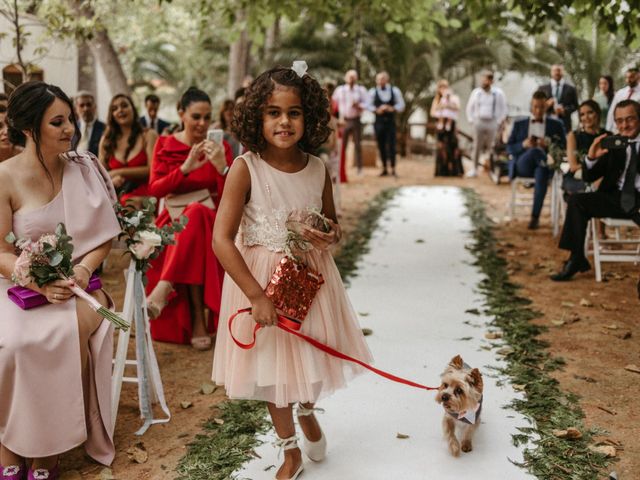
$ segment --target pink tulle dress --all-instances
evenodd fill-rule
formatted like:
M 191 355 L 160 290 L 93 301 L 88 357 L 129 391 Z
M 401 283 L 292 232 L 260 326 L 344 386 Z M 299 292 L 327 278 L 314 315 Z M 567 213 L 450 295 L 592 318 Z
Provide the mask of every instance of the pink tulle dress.
M 216 384 L 224 385 L 229 398 L 262 400 L 275 403 L 279 408 L 297 402 L 314 402 L 345 386 L 350 378 L 364 371 L 361 367 L 332 357 L 290 334 L 275 327 L 261 329 L 258 333 L 256 346 L 249 350 L 240 349 L 228 334 L 227 319 L 238 310 L 250 306 L 250 302 L 231 278 L 226 274 L 223 286 L 220 319 L 214 355 L 212 378 Z M 251 197 L 246 205 L 236 243 L 249 269 L 260 284 L 265 287 L 282 257 L 287 235 L 285 223 L 292 210 L 321 210 L 326 171 L 324 164 L 319 158 L 309 155 L 306 167 L 295 173 L 288 173 L 275 169 L 253 153 L 249 152 L 235 160 L 245 162 L 249 169 L 251 180 Z M 300 331 L 338 350 L 368 363 L 372 358 L 353 308 L 350 302 L 330 251 L 311 250 L 302 257 L 311 267 L 323 275 L 325 282 L 318 292 Z M 242 343 L 250 340 L 255 323 L 249 314 L 240 314 L 233 323 L 234 334 Z

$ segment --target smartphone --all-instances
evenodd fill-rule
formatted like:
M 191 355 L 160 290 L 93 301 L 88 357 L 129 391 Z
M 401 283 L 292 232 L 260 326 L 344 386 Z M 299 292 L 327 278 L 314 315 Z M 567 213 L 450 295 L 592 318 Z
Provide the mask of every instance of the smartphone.
M 629 143 L 629 138 L 624 136 L 616 135 L 611 135 L 602 139 L 600 143 L 601 147 L 608 150 L 615 149 L 622 149 L 627 147 Z
M 223 141 L 224 131 L 221 129 L 211 129 L 207 131 L 207 140 L 210 140 L 221 145 Z

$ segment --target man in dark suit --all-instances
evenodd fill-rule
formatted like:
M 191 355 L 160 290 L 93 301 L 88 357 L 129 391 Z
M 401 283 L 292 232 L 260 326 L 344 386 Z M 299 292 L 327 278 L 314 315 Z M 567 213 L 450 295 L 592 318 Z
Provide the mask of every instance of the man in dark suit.
M 566 144 L 566 138 L 563 124 L 558 120 L 545 115 L 547 97 L 543 92 L 538 91 L 533 94 L 531 102 L 531 117 L 519 120 L 515 122 L 507 144 L 507 151 L 510 155 L 509 166 L 509 177 L 512 179 L 516 177 L 535 177 L 534 192 L 534 199 L 529 229 L 536 229 L 539 224 L 539 218 L 543 205 L 551 172 L 547 165 L 547 154 L 549 146 L 552 143 L 564 148 Z
M 140 117 L 141 124 L 146 128 L 154 129 L 159 134 L 163 134 L 164 130 L 168 128 L 171 125 L 163 119 L 158 118 L 158 112 L 160 104 L 160 98 L 154 94 L 150 94 L 145 97 L 145 102 L 146 114 Z
M 622 100 L 616 107 L 614 113 L 614 121 L 621 135 L 632 140 L 627 147 L 608 150 L 603 148 L 600 143 L 606 134 L 596 138 L 592 144 L 584 161 L 583 170 L 583 179 L 590 183 L 602 178 L 597 192 L 577 193 L 569 197 L 565 221 L 559 246 L 571 252 L 570 258 L 564 265 L 563 270 L 550 278 L 555 281 L 567 281 L 577 273 L 589 270 L 591 266 L 585 256 L 584 247 L 588 221 L 592 218 L 613 218 L 630 219 L 640 226 L 640 170 L 638 148 L 640 140 L 640 104 L 632 100 Z
M 571 131 L 571 114 L 578 109 L 578 100 L 576 88 L 565 81 L 564 76 L 564 70 L 562 65 L 554 64 L 551 68 L 551 76 L 550 83 L 541 86 L 539 90 L 543 91 L 547 97 L 547 115 L 555 115 L 563 122 L 566 132 Z
M 96 105 L 94 95 L 87 91 L 80 91 L 75 98 L 75 108 L 81 134 L 77 147 L 77 151 L 88 151 L 98 156 L 99 143 L 105 129 L 105 124 L 96 119 Z

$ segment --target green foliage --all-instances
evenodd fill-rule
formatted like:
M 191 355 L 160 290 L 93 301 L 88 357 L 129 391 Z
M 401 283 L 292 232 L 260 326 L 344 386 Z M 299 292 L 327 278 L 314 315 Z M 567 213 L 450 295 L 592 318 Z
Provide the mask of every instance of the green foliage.
M 473 190 L 464 190 L 467 209 L 472 221 L 474 243 L 468 248 L 476 258 L 476 264 L 484 275 L 478 288 L 486 297 L 484 313 L 493 318 L 491 325 L 501 329 L 505 341 L 513 350 L 505 356 L 506 366 L 496 371 L 513 384 L 522 386 L 526 397 L 513 400 L 507 407 L 515 409 L 531 420 L 532 426 L 518 429 L 520 433 L 512 436 L 514 445 L 525 445 L 523 466 L 537 478 L 564 480 L 596 480 L 602 477 L 610 461 L 602 455 L 589 449 L 595 435 L 600 435 L 604 432 L 596 427 L 587 428 L 583 423 L 583 413 L 575 395 L 562 391 L 552 374 L 565 364 L 561 358 L 553 358 L 546 349 L 547 345 L 537 337 L 546 329 L 530 322 L 540 315 L 528 307 L 530 301 L 518 295 L 518 286 L 510 282 L 504 259 L 498 256 L 492 222 L 487 216 L 482 201 Z M 558 438 L 553 430 L 561 430 L 575 427 L 583 434 L 581 439 Z
M 265 433 L 271 425 L 267 418 L 267 411 L 265 402 L 245 401 L 231 401 L 223 403 L 220 407 L 220 415 L 208 420 L 204 425 L 204 432 L 196 436 L 195 440 L 189 444 L 186 456 L 181 459 L 176 470 L 178 475 L 177 480 L 225 480 L 232 478 L 231 474 L 250 458 L 253 450 L 261 443 L 255 436 L 260 433 Z
M 175 234 L 183 230 L 188 222 L 188 218 L 183 215 L 176 221 L 161 227 L 155 226 L 155 214 L 157 207 L 157 200 L 153 197 L 146 197 L 143 202 L 142 208 L 138 209 L 131 205 L 122 206 L 119 202 L 114 207 L 122 232 L 117 238 L 124 241 L 136 264 L 136 269 L 142 273 L 144 285 L 147 281 L 146 273 L 150 267 L 150 260 L 157 258 L 166 246 L 175 244 Z M 155 248 L 138 250 L 138 248 L 145 245 L 153 246 Z

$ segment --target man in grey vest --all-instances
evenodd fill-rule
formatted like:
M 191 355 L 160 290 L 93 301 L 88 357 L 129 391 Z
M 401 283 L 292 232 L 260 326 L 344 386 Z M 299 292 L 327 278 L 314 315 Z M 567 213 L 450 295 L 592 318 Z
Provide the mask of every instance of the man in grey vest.
M 499 125 L 504 121 L 508 114 L 508 110 L 505 96 L 501 89 L 493 86 L 494 75 L 492 71 L 484 70 L 481 75 L 481 86 L 473 90 L 469 98 L 466 109 L 467 118 L 469 123 L 473 125 L 474 133 L 474 138 L 472 159 L 474 163 L 473 167 L 467 174 L 468 177 L 476 177 L 479 163 L 480 154 L 484 151 L 493 147 L 498 129 Z
M 389 75 L 386 71 L 382 71 L 376 75 L 376 87 L 369 90 L 369 110 L 376 114 L 374 127 L 381 160 L 382 161 L 383 169 L 380 176 L 385 176 L 389 175 L 388 166 L 391 170 L 391 175 L 396 176 L 396 112 L 403 112 L 405 108 L 405 103 L 401 92 L 399 88 L 389 84 Z

